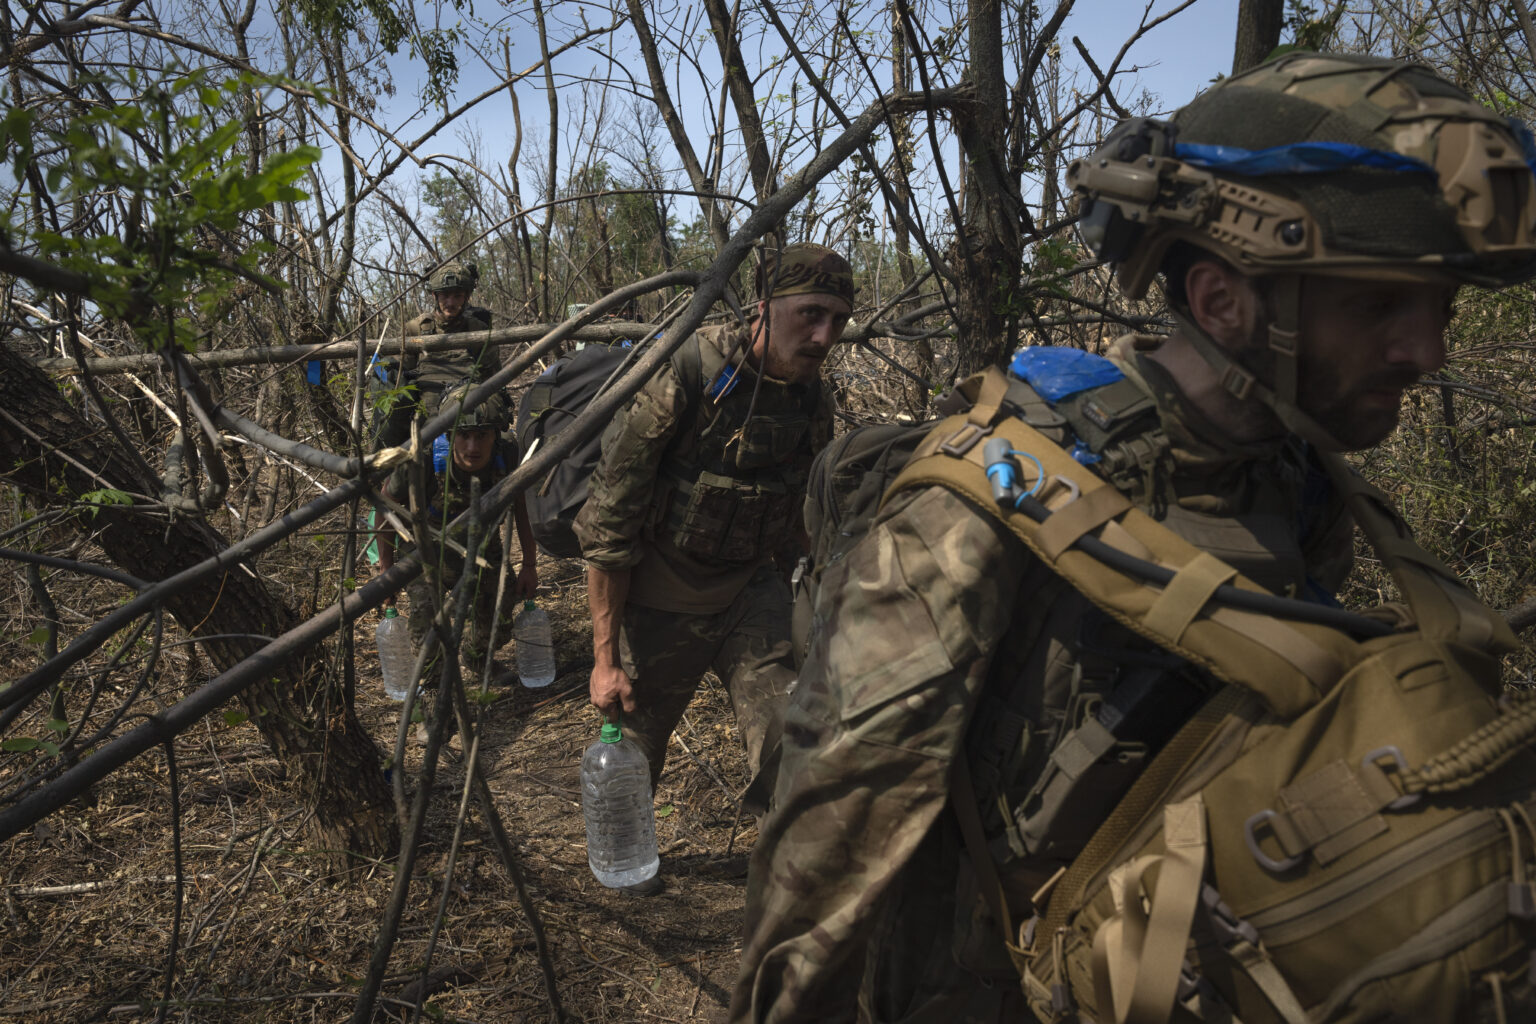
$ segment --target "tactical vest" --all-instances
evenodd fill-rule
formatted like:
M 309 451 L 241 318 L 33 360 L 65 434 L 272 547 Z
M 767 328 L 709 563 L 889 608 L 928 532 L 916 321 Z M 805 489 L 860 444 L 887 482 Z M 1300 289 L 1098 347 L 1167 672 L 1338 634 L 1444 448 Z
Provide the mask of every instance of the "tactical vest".
M 952 803 L 968 855 L 971 929 L 957 928 L 956 959 L 984 975 L 1007 953 L 1040 1020 L 1364 1020 L 1417 1006 L 1425 1019 L 1451 1019 L 1478 985 L 1527 984 L 1536 894 L 1527 880 L 1536 845 L 1530 814 L 1536 762 L 1523 748 L 1536 734 L 1536 700 L 1501 706 L 1497 656 L 1518 646 L 1508 627 L 1413 541 L 1385 498 L 1334 456 L 1319 461 L 1409 603 L 1365 641 L 1330 623 L 1256 612 L 1270 595 L 1236 568 L 1152 519 L 1165 447 L 1137 388 L 1112 380 L 1078 389 L 1054 403 L 1028 384 L 993 371 L 972 385 L 973 407 L 935 427 L 888 493 L 941 484 L 998 517 L 1062 583 L 1020 599 L 1050 602 L 1067 592 L 1089 603 L 1069 689 L 1043 706 L 1032 676 L 1009 687 L 1001 655 L 953 777 Z M 1157 583 L 1106 561 L 1105 551 L 1157 567 Z M 980 949 L 980 926 L 1004 938 Z
M 820 380 L 803 385 L 786 383 L 753 373 L 744 363 L 747 341 L 743 331 L 734 331 L 735 352 L 728 354 L 694 336 L 684 344 L 697 352 L 673 361 L 681 375 L 697 367 L 698 378 L 683 383 L 689 402 L 688 420 L 663 459 L 660 483 L 666 488 L 652 532 L 664 532 L 679 552 L 725 565 L 746 565 L 766 558 L 791 538 L 813 453 L 811 428 L 821 402 Z
M 434 414 L 442 391 L 467 379 L 483 380 L 497 369 L 492 353 L 494 346 L 488 344 L 472 350 L 448 350 L 417 356 L 408 356 L 405 362 L 407 383 L 416 384 L 422 393 L 421 404 L 425 416 Z M 433 311 L 425 313 L 406 324 L 402 332 L 407 336 L 486 331 L 491 330 L 492 314 L 482 307 L 467 305 L 452 321 L 444 321 L 440 313 Z

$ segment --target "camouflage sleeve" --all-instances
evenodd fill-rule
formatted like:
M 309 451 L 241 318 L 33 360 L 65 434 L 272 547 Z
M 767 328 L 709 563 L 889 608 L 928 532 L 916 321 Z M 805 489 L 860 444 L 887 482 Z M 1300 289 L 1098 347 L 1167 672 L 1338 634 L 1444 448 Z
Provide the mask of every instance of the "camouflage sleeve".
M 743 965 L 732 1003 L 732 1022 L 766 1024 L 853 1019 L 866 942 L 880 904 L 947 803 L 949 766 L 960 748 L 967 723 L 996 645 L 1009 621 L 1027 554 L 993 517 L 978 513 L 952 493 L 934 487 L 896 508 L 825 579 L 817 615 L 820 629 L 785 717 L 783 758 L 774 806 L 750 863 Z
M 670 362 L 622 408 L 605 432 L 599 462 L 591 477 L 589 497 L 575 520 L 574 530 L 586 559 L 600 569 L 614 570 L 632 567 L 641 559 L 641 531 L 651 518 L 661 462 L 686 407 L 686 396 Z

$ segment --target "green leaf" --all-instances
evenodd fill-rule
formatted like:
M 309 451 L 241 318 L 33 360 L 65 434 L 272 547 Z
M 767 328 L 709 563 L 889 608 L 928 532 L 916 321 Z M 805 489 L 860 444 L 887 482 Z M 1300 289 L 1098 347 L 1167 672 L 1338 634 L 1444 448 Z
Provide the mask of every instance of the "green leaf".
M 57 733 L 62 734 L 67 733 L 70 729 L 70 723 L 61 719 L 50 719 L 47 723 L 47 728 Z
M 243 711 L 235 710 L 230 710 L 223 713 L 222 717 L 226 725 L 232 727 L 240 725 L 248 721 L 249 715 Z
M 655 816 L 662 819 L 669 817 L 674 813 L 675 809 L 674 804 L 668 803 L 656 809 Z
M 49 629 L 45 626 L 40 626 L 33 630 L 28 637 L 26 642 L 36 646 L 41 646 L 46 643 L 49 635 Z
M 0 741 L 0 750 L 12 752 L 23 752 L 35 750 L 43 746 L 42 741 L 27 737 L 15 737 Z

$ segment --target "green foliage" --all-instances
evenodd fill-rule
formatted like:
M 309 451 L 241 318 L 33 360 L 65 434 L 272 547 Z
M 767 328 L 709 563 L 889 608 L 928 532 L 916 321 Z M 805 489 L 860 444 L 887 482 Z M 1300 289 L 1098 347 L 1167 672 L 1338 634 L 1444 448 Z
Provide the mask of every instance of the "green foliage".
M 220 246 L 221 236 L 240 232 L 247 217 L 276 203 L 302 201 L 308 196 L 294 184 L 320 156 L 318 148 L 306 145 L 272 156 L 254 174 L 237 148 L 242 122 L 232 109 L 241 90 L 253 84 L 241 79 L 216 82 L 208 71 L 176 73 L 148 82 L 132 70 L 121 82 L 102 82 L 137 94 L 134 102 L 90 108 L 61 122 L 46 119 L 32 109 L 12 108 L 0 121 L 0 151 L 9 155 L 11 176 L 37 190 L 87 209 L 102 196 L 126 197 L 128 214 L 120 229 L 67 235 L 17 223 L 14 213 L 0 213 L 0 229 L 10 239 L 30 237 L 41 257 L 87 278 L 85 297 L 106 316 L 126 321 L 151 350 L 173 344 L 190 351 L 195 341 L 185 313 L 217 317 L 243 279 L 273 291 L 281 286 L 260 273 L 257 264 L 270 247 L 261 242 Z
M 326 36 L 371 35 L 392 55 L 397 54 L 402 43 L 408 44 L 410 54 L 423 60 L 428 70 L 424 91 L 427 99 L 436 104 L 446 104 L 448 92 L 456 82 L 459 70 L 454 49 L 460 34 L 456 29 L 419 29 L 408 5 L 398 5 L 390 0 L 281 0 L 279 8 L 282 13 L 296 13 L 319 34 Z M 465 0 L 450 0 L 454 10 L 463 10 Z M 365 24 L 371 18 L 372 26 Z
M 1320 14 L 1316 5 L 1302 0 L 1289 0 L 1288 9 L 1282 30 L 1292 41 L 1277 47 L 1269 54 L 1270 59 L 1295 50 L 1320 51 L 1327 49 L 1335 34 L 1346 7 L 1345 0 L 1341 0 L 1330 9 L 1325 5 Z
M 52 741 L 35 739 L 28 737 L 13 737 L 0 741 L 0 750 L 8 752 L 24 752 L 42 750 L 54 757 L 59 756 L 59 746 Z
M 115 505 L 133 505 L 133 498 L 125 492 L 110 488 L 102 488 L 81 494 L 79 500 L 89 504 L 92 519 L 94 519 L 102 506 Z

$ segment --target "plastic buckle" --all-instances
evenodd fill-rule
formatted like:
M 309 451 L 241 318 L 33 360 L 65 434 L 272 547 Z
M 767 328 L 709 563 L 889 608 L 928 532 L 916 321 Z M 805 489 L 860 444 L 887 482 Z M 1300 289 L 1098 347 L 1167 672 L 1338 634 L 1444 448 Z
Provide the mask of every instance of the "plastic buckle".
M 1529 921 L 1536 918 L 1536 894 L 1533 894 L 1531 885 L 1527 883 L 1508 882 L 1507 887 L 1507 898 L 1508 912 L 1510 916 L 1519 920 Z
M 1405 758 L 1400 749 L 1394 745 L 1387 745 L 1367 753 L 1361 760 L 1362 770 L 1368 766 L 1381 770 L 1375 763 L 1382 757 L 1389 755 L 1394 759 L 1400 776 L 1408 774 L 1409 768 Z M 1406 793 L 1387 804 L 1384 809 L 1394 811 L 1403 810 L 1416 804 L 1422 797 L 1422 793 Z
M 1277 860 L 1270 857 L 1262 851 L 1255 835 L 1255 828 L 1278 816 L 1274 810 L 1266 808 L 1248 818 L 1244 826 L 1244 838 L 1249 852 L 1260 865 L 1272 873 L 1282 873 L 1288 871 L 1302 863 L 1302 855 Z
M 992 425 L 980 426 L 969 421 L 964 424 L 948 439 L 940 445 L 939 450 L 945 454 L 956 457 L 962 457 L 981 440 L 992 433 Z
M 1221 387 L 1239 401 L 1246 401 L 1249 396 L 1256 381 L 1255 376 L 1234 364 L 1228 366 L 1222 376 Z
M 1245 942 L 1257 946 L 1260 940 L 1257 930 L 1248 922 L 1238 917 L 1224 901 L 1214 886 L 1207 884 L 1202 887 L 1201 899 L 1208 912 L 1213 931 L 1224 948 L 1231 948 L 1239 942 Z
M 1081 496 L 1081 489 L 1077 483 L 1070 478 L 1059 475 L 1053 474 L 1046 481 L 1044 485 L 1036 494 L 1036 499 L 1042 504 L 1055 511 L 1078 500 Z M 1052 507 L 1048 499 L 1054 492 L 1057 487 L 1067 489 L 1069 496 L 1066 501 L 1059 505 Z

